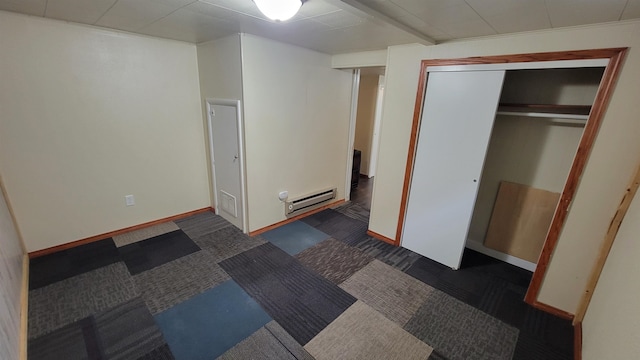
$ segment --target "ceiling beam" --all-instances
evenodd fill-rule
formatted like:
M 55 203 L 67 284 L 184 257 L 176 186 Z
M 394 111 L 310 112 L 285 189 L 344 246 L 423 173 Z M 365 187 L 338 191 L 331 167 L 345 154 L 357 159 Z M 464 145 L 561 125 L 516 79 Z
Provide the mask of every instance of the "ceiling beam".
M 379 20 L 399 29 L 412 35 L 418 38 L 420 43 L 426 45 L 436 45 L 436 40 L 417 30 L 382 13 L 362 3 L 358 0 L 338 0 L 370 16 L 375 19 Z M 330 2 L 335 2 L 336 0 Z

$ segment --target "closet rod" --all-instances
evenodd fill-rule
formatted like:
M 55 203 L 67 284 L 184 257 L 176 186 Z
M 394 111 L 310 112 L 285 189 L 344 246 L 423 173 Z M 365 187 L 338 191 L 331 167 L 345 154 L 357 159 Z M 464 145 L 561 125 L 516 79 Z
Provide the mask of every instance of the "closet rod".
M 511 111 L 499 110 L 497 112 L 498 115 L 508 115 L 530 117 L 548 118 L 555 119 L 560 119 L 571 120 L 570 123 L 584 124 L 588 119 L 589 115 L 573 114 L 557 113 L 535 112 Z M 567 122 L 566 120 L 561 122 Z

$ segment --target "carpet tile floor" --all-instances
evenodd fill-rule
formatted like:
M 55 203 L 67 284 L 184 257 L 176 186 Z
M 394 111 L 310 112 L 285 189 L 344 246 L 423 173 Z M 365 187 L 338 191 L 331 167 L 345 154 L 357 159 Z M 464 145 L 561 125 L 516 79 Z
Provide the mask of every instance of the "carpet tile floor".
M 460 271 L 451 270 L 408 250 L 367 237 L 368 205 L 352 202 L 335 209 L 326 210 L 251 238 L 212 212 L 200 214 L 33 259 L 30 265 L 28 352 L 30 359 L 305 359 L 419 359 L 442 360 L 473 359 L 573 359 L 573 330 L 571 323 L 530 307 L 523 300 L 531 273 L 466 249 Z

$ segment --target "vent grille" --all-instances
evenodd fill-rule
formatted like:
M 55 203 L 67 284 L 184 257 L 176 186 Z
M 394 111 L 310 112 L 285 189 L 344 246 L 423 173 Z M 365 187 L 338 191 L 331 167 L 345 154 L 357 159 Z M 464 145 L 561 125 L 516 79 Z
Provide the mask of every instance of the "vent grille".
M 324 205 L 331 200 L 336 198 L 337 191 L 336 187 L 332 189 L 326 190 L 307 195 L 296 199 L 285 202 L 285 214 L 288 218 L 317 208 Z

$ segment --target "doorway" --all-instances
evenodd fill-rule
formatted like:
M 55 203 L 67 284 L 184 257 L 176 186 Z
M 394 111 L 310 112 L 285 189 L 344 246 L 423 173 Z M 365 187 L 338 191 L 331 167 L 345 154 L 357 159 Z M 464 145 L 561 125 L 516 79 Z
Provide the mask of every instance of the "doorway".
M 212 201 L 214 205 L 215 213 L 245 232 L 247 231 L 246 203 L 243 132 L 240 101 L 236 100 L 211 99 L 207 101 L 207 109 L 208 131 L 211 167 L 212 191 Z
M 348 189 L 350 202 L 343 207 L 349 210 L 350 215 L 368 223 L 374 184 L 374 180 L 378 149 L 381 113 L 384 89 L 384 67 L 368 67 L 355 70 L 354 87 L 358 90 L 353 93 L 351 137 L 353 145 L 349 150 L 352 157 L 352 164 L 347 172 Z

